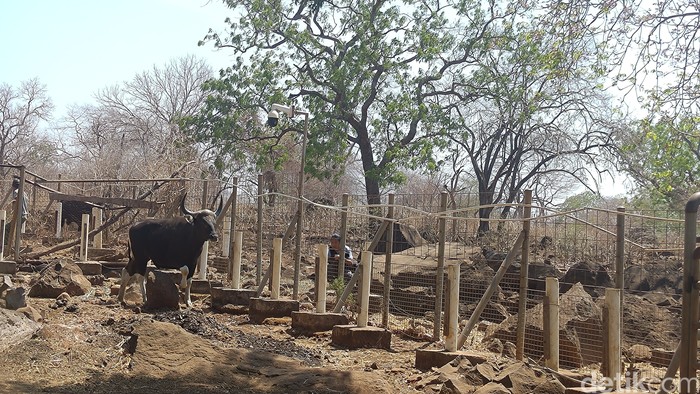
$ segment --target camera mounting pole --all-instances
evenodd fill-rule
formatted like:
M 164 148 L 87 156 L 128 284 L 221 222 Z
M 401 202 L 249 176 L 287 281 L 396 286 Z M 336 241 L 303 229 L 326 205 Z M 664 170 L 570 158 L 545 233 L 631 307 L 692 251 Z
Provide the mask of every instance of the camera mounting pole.
M 309 111 L 298 110 L 293 106 L 287 106 L 275 103 L 271 105 L 271 109 L 268 115 L 267 125 L 273 127 L 278 125 L 279 113 L 281 112 L 292 118 L 296 115 L 304 115 L 304 122 L 302 146 L 298 184 L 298 196 L 297 219 L 295 241 L 295 256 L 293 295 L 293 299 L 298 299 L 299 291 L 299 282 L 301 259 L 301 243 L 304 214 L 304 203 L 303 201 L 304 187 L 306 152 L 309 124 Z

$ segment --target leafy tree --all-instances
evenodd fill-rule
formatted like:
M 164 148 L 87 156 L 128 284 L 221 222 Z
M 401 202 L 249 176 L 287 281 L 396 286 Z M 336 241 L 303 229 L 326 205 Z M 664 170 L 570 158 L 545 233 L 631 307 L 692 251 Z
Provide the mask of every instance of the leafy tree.
M 48 151 L 47 146 L 49 145 L 46 139 L 38 135 L 40 122 L 49 120 L 54 106 L 47 94 L 46 87 L 36 79 L 20 82 L 20 87 L 13 87 L 8 84 L 0 84 L 0 163 L 10 163 L 18 165 L 31 165 L 38 162 L 37 158 Z
M 619 137 L 621 161 L 624 171 L 630 175 L 641 188 L 640 194 L 645 195 L 653 201 L 676 208 L 682 207 L 690 195 L 700 189 L 700 134 L 697 127 L 700 119 L 687 117 L 683 118 L 668 117 L 655 121 L 644 119 Z
M 604 153 L 612 147 L 612 135 L 617 126 L 611 103 L 599 86 L 605 71 L 600 65 L 602 53 L 596 45 L 590 32 L 576 25 L 587 23 L 587 9 L 578 11 L 555 4 L 550 12 L 534 13 L 526 21 L 516 16 L 499 24 L 497 32 L 487 41 L 488 49 L 480 54 L 478 61 L 471 69 L 471 79 L 461 89 L 463 97 L 472 97 L 468 106 L 460 99 L 451 106 L 451 126 L 447 135 L 453 144 L 451 148 L 467 156 L 477 181 L 480 203 L 480 218 L 489 218 L 496 203 L 515 203 L 524 188 L 533 188 L 539 201 L 551 201 L 556 185 L 564 185 L 571 189 L 574 184 L 587 185 L 587 180 L 605 171 Z M 490 230 L 489 221 L 480 221 L 478 233 L 483 234 Z M 511 210 L 507 207 L 501 210 L 501 216 L 506 217 Z
M 308 8 L 306 1 L 295 2 L 227 1 L 237 18 L 227 20 L 228 32 L 220 35 L 212 30 L 201 43 L 212 42 L 217 48 L 231 50 L 236 56 L 235 65 L 220 72 L 220 78 L 205 85 L 211 94 L 202 113 L 185 123 L 187 130 L 199 140 L 219 144 L 222 153 L 240 152 L 242 144 L 254 142 L 261 154 L 277 149 L 283 139 L 299 141 L 303 125 L 289 121 L 278 131 L 264 127 L 258 120 L 261 113 L 266 113 L 271 103 L 292 104 L 308 109 L 311 117 L 306 171 L 320 177 L 327 177 L 343 171 L 348 153 L 356 149 L 361 160 L 368 203 L 378 203 L 381 188 L 405 181 L 402 169 L 434 169 L 433 149 L 444 146 L 441 139 L 444 107 L 440 99 L 449 95 L 467 101 L 460 88 L 469 78 L 465 71 L 491 43 L 491 27 L 498 21 L 525 12 L 525 3 L 506 4 L 494 1 L 416 1 L 324 2 Z

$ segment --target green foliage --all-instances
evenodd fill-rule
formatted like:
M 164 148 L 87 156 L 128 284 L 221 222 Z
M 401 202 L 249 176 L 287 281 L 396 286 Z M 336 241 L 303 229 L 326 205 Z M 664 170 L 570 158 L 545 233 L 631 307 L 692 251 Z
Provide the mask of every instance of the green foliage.
M 571 210 L 584 208 L 589 207 L 596 207 L 600 205 L 604 200 L 600 195 L 591 191 L 585 191 L 585 192 L 574 195 L 567 198 L 561 206 L 561 209 L 566 210 Z
M 336 278 L 329 284 L 329 288 L 334 291 L 336 296 L 336 300 L 339 300 L 345 289 L 346 285 L 345 281 L 343 276 L 340 276 Z M 349 309 L 355 305 L 355 299 L 354 294 L 350 293 L 348 297 L 345 302 L 347 309 Z
M 348 158 L 356 154 L 360 155 L 368 195 L 379 195 L 379 187 L 405 182 L 404 169 L 436 170 L 435 149 L 446 146 L 443 131 L 451 116 L 444 110 L 454 105 L 454 100 L 445 100 L 449 95 L 459 100 L 462 94 L 453 88 L 468 81 L 468 66 L 485 47 L 483 40 L 490 36 L 491 24 L 497 24 L 500 19 L 529 9 L 523 5 L 503 7 L 471 0 L 440 2 L 436 1 L 320 2 L 270 2 L 251 0 L 242 2 L 227 1 L 239 18 L 229 21 L 226 35 L 211 31 L 200 44 L 210 43 L 236 55 L 236 64 L 220 73 L 219 79 L 206 85 L 210 96 L 202 113 L 183 122 L 183 128 L 199 141 L 218 144 L 222 153 L 239 158 L 255 156 L 254 162 L 261 163 L 260 155 L 273 156 L 278 163 L 291 156 L 268 154 L 281 145 L 284 152 L 295 154 L 283 141 L 283 136 L 293 134 L 287 140 L 298 144 L 303 126 L 295 119 L 281 122 L 281 127 L 269 129 L 257 118 L 264 117 L 271 103 L 295 105 L 310 112 L 306 172 L 320 178 L 331 178 L 344 171 Z
M 623 136 L 620 142 L 621 156 L 625 170 L 641 187 L 640 194 L 657 203 L 674 207 L 681 207 L 690 195 L 700 189 L 700 180 L 698 176 L 700 172 L 700 134 L 698 127 L 700 123 L 700 117 L 687 117 L 685 118 L 663 118 L 655 121 L 647 119 L 639 122 Z

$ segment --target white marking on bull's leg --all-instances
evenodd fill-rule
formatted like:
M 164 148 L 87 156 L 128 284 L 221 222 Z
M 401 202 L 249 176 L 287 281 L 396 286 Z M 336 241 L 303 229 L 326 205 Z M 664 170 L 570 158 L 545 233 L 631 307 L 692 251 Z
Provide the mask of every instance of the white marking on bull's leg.
M 126 269 L 127 268 L 123 268 L 121 278 L 120 287 L 118 295 L 118 300 L 119 302 L 123 302 L 126 288 L 131 278 Z
M 181 282 L 179 286 L 181 290 L 187 286 L 187 278 L 189 274 L 189 268 L 186 266 L 184 266 L 180 268 L 181 274 Z
M 140 279 L 140 288 L 142 293 L 143 299 L 143 303 L 145 304 L 147 300 L 146 287 L 146 278 L 144 275 L 140 275 L 139 273 Z
M 192 278 L 188 278 L 187 281 L 187 283 L 185 291 L 185 300 L 187 307 L 192 307 L 192 303 L 191 301 L 190 294 L 192 282 L 193 279 Z

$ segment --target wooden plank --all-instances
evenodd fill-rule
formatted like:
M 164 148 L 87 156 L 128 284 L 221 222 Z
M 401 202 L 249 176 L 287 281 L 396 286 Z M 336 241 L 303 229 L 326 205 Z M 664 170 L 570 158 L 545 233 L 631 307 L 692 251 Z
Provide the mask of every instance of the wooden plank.
M 92 196 L 80 196 L 53 192 L 48 194 L 51 200 L 66 201 L 78 201 L 107 204 L 112 204 L 127 207 L 136 208 L 157 209 L 160 203 L 133 199 L 121 198 L 111 198 Z

